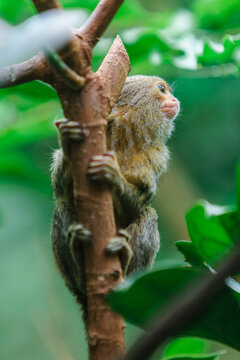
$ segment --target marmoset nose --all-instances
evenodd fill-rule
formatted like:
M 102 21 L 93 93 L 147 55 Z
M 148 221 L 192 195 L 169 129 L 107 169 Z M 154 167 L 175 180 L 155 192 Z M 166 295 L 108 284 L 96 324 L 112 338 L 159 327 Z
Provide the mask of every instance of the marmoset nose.
M 163 102 L 163 107 L 179 107 L 179 103 L 177 99 L 173 97 L 169 99 L 168 99 Z
M 174 97 L 172 97 L 169 99 L 164 101 L 164 102 L 162 105 L 161 110 L 162 112 L 167 118 L 172 119 L 176 117 L 180 109 L 179 101 Z

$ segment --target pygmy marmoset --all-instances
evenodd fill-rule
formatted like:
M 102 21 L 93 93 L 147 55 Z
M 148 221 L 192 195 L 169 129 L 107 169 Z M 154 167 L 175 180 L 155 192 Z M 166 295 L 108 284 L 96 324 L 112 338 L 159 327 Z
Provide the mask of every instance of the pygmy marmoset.
M 96 156 L 89 162 L 88 175 L 91 181 L 106 181 L 111 187 L 113 198 L 117 228 L 126 230 L 120 230 L 117 237 L 111 240 L 106 249 L 108 253 L 119 252 L 122 260 L 123 271 L 127 275 L 139 269 L 151 266 L 159 248 L 159 235 L 157 223 L 157 215 L 154 209 L 150 207 L 149 203 L 157 190 L 157 185 L 160 177 L 166 170 L 169 157 L 166 141 L 170 136 L 174 127 L 173 122 L 179 112 L 179 101 L 173 96 L 170 88 L 164 80 L 155 76 L 139 76 L 129 76 L 108 119 L 107 138 L 108 152 L 102 155 Z M 84 291 L 83 278 L 79 280 L 73 254 L 71 250 L 71 242 L 75 237 L 80 241 L 90 241 L 90 232 L 77 223 L 74 214 L 72 181 L 67 159 L 69 141 L 83 141 L 83 134 L 79 123 L 63 120 L 56 121 L 60 136 L 61 148 L 55 151 L 52 167 L 52 182 L 57 204 L 55 209 L 52 230 L 53 250 L 58 267 L 65 280 L 67 286 L 77 297 L 79 302 L 83 301 Z

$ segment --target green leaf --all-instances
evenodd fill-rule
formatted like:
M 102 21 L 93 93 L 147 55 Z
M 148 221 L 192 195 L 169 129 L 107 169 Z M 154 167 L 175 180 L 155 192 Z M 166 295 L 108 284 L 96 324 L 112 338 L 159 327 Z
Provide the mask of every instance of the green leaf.
M 223 227 L 227 232 L 233 243 L 235 244 L 239 241 L 240 235 L 240 218 L 238 212 L 234 210 L 233 211 L 229 210 L 231 211 L 222 214 L 218 216 L 219 220 L 221 223 Z
M 222 43 L 215 43 L 211 40 L 207 40 L 204 45 L 203 53 L 202 55 L 198 57 L 198 62 L 203 65 L 218 65 L 224 63 L 230 62 L 234 46 L 231 47 L 231 50 L 229 46 L 226 50 Z
M 206 352 L 209 343 L 206 341 L 202 339 L 196 338 L 185 337 L 181 338 L 175 339 L 168 344 L 164 350 L 163 354 L 163 358 L 176 355 L 180 355 L 188 353 L 195 354 Z
M 137 325 L 144 323 L 148 318 L 152 316 L 159 306 L 163 306 L 167 304 L 167 300 L 164 296 L 160 296 L 159 291 L 161 287 L 162 294 L 168 294 L 168 297 L 172 297 L 176 292 L 181 290 L 183 285 L 188 283 L 196 274 L 191 267 L 182 266 L 175 262 L 176 263 L 161 262 L 160 265 L 156 264 L 154 270 L 141 274 L 141 273 L 129 278 L 127 278 L 123 285 L 116 291 L 111 293 L 110 298 L 110 303 L 115 310 L 123 310 L 122 314 L 129 320 Z
M 196 266 L 203 266 L 203 260 L 199 254 L 198 253 L 193 243 L 189 241 L 184 240 L 180 240 L 175 242 L 175 245 L 180 252 L 184 255 L 185 259 L 185 261 L 189 262 L 191 265 Z
M 128 279 L 121 287 L 110 294 L 109 301 L 113 309 L 123 315 L 125 319 L 139 326 L 143 326 L 146 321 L 160 311 L 166 311 L 166 306 L 174 299 L 188 286 L 188 289 L 193 288 L 197 285 L 199 277 L 204 271 L 191 267 L 171 266 L 166 264 L 153 270 Z M 240 351 L 240 324 L 239 293 L 235 298 L 235 292 L 226 287 L 221 295 L 216 300 L 214 304 L 205 314 L 201 316 L 200 320 L 179 335 L 199 337 L 217 341 L 232 347 Z
M 161 360 L 194 359 L 210 359 L 214 360 L 219 358 L 219 356 L 225 353 L 225 351 L 221 351 L 214 353 L 208 353 L 207 350 L 209 346 L 209 342 L 205 340 L 197 338 L 184 337 L 180 338 L 174 340 L 167 345 L 162 356 Z
M 177 356 L 179 355 L 173 356 L 169 356 L 171 357 L 164 358 L 164 360 L 189 360 L 193 359 L 198 360 L 204 359 L 213 360 L 218 360 L 220 355 L 223 355 L 220 353 L 214 353 L 212 354 L 189 354 L 183 355 Z
M 211 65 L 219 65 L 229 63 L 235 63 L 236 60 L 234 56 L 234 53 L 237 48 L 239 48 L 240 43 L 239 36 L 237 36 L 227 35 L 222 38 L 222 41 L 217 43 L 209 39 L 205 41 L 203 49 L 203 53 L 199 56 L 198 57 L 198 62 L 199 64 L 208 66 Z
M 210 265 L 212 265 L 220 260 L 224 256 L 228 254 L 234 247 L 235 243 L 238 239 L 240 234 L 240 221 L 238 213 L 230 207 L 225 207 L 212 205 L 205 201 L 202 201 L 194 206 L 186 215 L 186 220 L 190 237 L 196 250 L 200 257 Z

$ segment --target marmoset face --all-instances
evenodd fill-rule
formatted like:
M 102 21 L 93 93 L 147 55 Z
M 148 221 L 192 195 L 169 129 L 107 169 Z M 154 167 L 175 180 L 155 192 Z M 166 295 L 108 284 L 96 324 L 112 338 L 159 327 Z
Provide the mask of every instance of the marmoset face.
M 173 96 L 172 91 L 169 85 L 162 79 L 156 76 L 148 76 L 138 75 L 128 77 L 121 94 L 117 102 L 117 106 L 123 107 L 128 106 L 130 111 L 132 109 L 138 109 L 140 112 L 144 112 L 148 111 L 151 115 L 153 109 L 156 115 L 160 112 L 167 118 L 171 120 L 175 118 L 178 114 L 180 109 L 180 105 L 178 100 Z
M 157 85 L 156 84 L 156 88 L 159 90 L 159 94 L 157 94 L 158 99 L 159 97 L 160 106 L 160 110 L 163 115 L 168 119 L 173 120 L 178 114 L 180 109 L 180 105 L 178 99 L 173 96 L 172 91 L 168 84 L 163 80 L 161 79 Z
M 170 86 L 162 79 L 156 76 L 147 76 L 139 75 L 128 77 L 111 115 L 116 116 L 124 123 L 128 122 L 130 127 L 130 123 L 137 123 L 140 129 L 144 128 L 149 131 L 152 130 L 152 138 L 156 137 L 165 141 L 171 134 L 174 127 L 173 121 L 179 113 L 180 109 L 179 101 L 173 96 Z

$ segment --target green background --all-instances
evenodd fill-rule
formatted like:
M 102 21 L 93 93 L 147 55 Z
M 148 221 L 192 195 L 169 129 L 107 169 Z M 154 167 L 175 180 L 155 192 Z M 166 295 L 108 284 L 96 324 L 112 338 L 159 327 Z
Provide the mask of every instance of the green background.
M 184 50 L 179 44 L 194 35 L 193 42 L 207 43 L 209 38 L 219 42 L 225 34 L 237 35 L 240 25 L 240 4 L 235 1 L 207 0 L 183 1 L 149 1 L 126 0 L 103 39 L 95 49 L 93 66 L 95 71 L 111 44 L 112 38 L 119 32 L 129 52 L 132 65 L 131 74 L 155 74 L 163 77 L 174 87 L 174 93 L 181 102 L 181 112 L 176 121 L 176 130 L 169 144 L 171 155 L 168 172 L 162 180 L 154 203 L 159 215 L 159 226 L 161 237 L 161 249 L 157 259 L 181 258 L 173 244 L 176 240 L 189 239 L 184 218 L 185 213 L 198 198 L 206 198 L 210 202 L 220 204 L 235 204 L 234 174 L 239 154 L 240 117 L 238 63 L 236 52 L 218 63 L 218 58 L 205 55 L 204 59 L 195 70 L 189 60 L 180 67 L 177 61 Z M 36 82 L 0 91 L 0 281 L 0 340 L 1 358 L 5 360 L 56 359 L 60 360 L 87 359 L 87 345 L 79 311 L 74 299 L 66 289 L 62 280 L 56 269 L 51 249 L 50 228 L 54 205 L 50 183 L 49 167 L 53 151 L 57 146 L 57 134 L 52 122 L 61 116 L 61 109 L 54 90 L 41 83 Z M 0 16 L 12 24 L 16 25 L 35 13 L 30 0 L 0 2 Z M 62 1 L 65 7 L 81 7 L 92 10 L 98 1 Z M 128 324 L 126 332 L 128 345 L 134 341 L 140 330 Z M 221 357 L 226 360 L 238 360 L 239 354 L 227 348 L 227 353 Z M 213 350 L 226 348 L 212 343 L 208 349 Z M 161 31 L 164 27 L 168 31 L 163 40 Z

